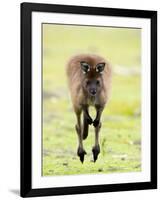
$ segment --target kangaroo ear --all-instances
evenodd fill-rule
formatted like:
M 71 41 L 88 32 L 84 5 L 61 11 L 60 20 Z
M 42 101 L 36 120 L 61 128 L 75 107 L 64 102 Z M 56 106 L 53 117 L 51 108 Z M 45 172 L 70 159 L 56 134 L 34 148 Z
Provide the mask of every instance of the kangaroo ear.
M 89 64 L 83 61 L 81 61 L 80 64 L 81 64 L 81 68 L 84 74 L 85 73 L 86 73 L 90 71 L 90 67 Z
M 96 65 L 96 72 L 101 73 L 103 72 L 105 65 L 105 63 L 100 63 Z

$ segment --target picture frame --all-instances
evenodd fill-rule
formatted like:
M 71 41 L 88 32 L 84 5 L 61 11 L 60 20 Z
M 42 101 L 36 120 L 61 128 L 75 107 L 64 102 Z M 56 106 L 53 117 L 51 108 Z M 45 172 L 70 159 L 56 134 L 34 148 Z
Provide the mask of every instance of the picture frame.
M 22 197 L 46 196 L 51 195 L 61 195 L 74 194 L 93 193 L 136 190 L 151 189 L 157 189 L 157 12 L 155 11 L 125 9 L 92 7 L 68 5 L 41 4 L 35 3 L 22 3 L 21 6 L 21 175 L 20 173 L 21 178 L 20 193 Z M 43 15 L 47 14 L 60 14 L 86 16 L 84 17 L 90 16 L 91 18 L 95 16 L 99 17 L 98 21 L 103 19 L 101 17 L 113 17 L 118 19 L 122 18 L 135 21 L 136 20 L 147 20 L 148 27 L 149 43 L 150 48 L 149 51 L 150 58 L 149 65 L 149 72 L 150 76 L 148 80 L 149 82 L 149 96 L 145 97 L 149 100 L 149 109 L 148 118 L 150 123 L 149 128 L 149 147 L 149 154 L 147 153 L 149 157 L 149 180 L 144 180 L 140 181 L 138 180 L 130 182 L 124 182 L 106 183 L 105 181 L 101 183 L 101 178 L 99 183 L 87 184 L 79 184 L 78 180 L 77 185 L 57 186 L 51 186 L 51 182 L 47 187 L 33 187 L 33 178 L 35 171 L 33 168 L 33 152 L 35 147 L 33 144 L 35 131 L 34 133 L 33 130 L 35 120 L 35 116 L 33 116 L 33 111 L 34 107 L 33 102 L 33 83 L 36 78 L 41 80 L 42 76 L 35 76 L 33 80 L 34 55 L 33 53 L 35 47 L 34 40 L 36 32 L 34 30 L 36 26 L 35 21 L 40 22 L 38 18 L 34 21 L 34 16 L 35 12 L 38 15 L 42 14 L 41 23 L 44 20 Z M 120 23 L 121 28 L 128 25 Z M 40 56 L 38 63 L 41 63 L 42 59 Z M 37 98 L 42 98 L 42 94 L 40 91 L 40 96 Z M 62 18 L 60 23 L 65 24 Z M 48 15 L 47 19 L 51 22 L 49 15 Z M 68 175 L 67 182 L 70 178 Z M 142 74 L 142 76 L 146 76 L 146 74 Z M 41 116 L 37 118 L 41 120 Z M 39 133 L 41 137 L 40 131 Z

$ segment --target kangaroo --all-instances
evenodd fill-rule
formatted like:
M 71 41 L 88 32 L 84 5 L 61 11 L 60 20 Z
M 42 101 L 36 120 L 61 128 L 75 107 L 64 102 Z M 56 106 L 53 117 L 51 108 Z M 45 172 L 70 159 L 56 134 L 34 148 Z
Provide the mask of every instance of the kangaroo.
M 93 124 L 95 131 L 95 143 L 92 149 L 94 163 L 96 161 L 100 152 L 99 137 L 99 133 L 101 126 L 101 115 L 107 102 L 109 98 L 109 93 L 111 86 L 111 80 L 112 72 L 111 68 L 110 63 L 100 56 L 91 54 L 82 54 L 78 55 L 72 57 L 67 64 L 66 70 L 68 82 L 73 108 L 75 112 L 77 120 L 77 124 L 75 126 L 76 132 L 78 136 L 78 140 L 79 146 L 78 144 L 77 154 L 79 157 L 81 162 L 83 163 L 86 152 L 83 146 L 83 140 L 87 139 L 89 125 Z M 91 117 L 89 113 L 89 106 L 95 107 L 96 111 L 96 116 L 94 120 Z M 83 112 L 83 126 L 81 120 L 81 115 Z

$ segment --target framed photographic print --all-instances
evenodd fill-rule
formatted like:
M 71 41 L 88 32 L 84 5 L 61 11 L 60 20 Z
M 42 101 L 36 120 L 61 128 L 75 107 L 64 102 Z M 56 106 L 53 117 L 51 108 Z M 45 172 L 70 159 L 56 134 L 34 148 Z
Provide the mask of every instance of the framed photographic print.
M 56 195 L 89 193 L 149 189 L 157 189 L 157 12 L 153 11 L 74 6 L 28 3 L 21 3 L 21 10 L 21 196 L 25 197 L 49 195 Z

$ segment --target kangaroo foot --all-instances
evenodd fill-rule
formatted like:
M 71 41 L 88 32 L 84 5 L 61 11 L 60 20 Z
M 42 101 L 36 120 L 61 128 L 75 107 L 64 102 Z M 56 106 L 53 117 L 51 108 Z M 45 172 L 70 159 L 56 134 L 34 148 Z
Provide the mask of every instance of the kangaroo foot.
M 95 145 L 92 149 L 94 162 L 96 162 L 96 161 L 98 157 L 99 152 L 100 154 L 100 146 L 98 144 L 96 147 Z
M 77 154 L 79 157 L 81 162 L 83 163 L 84 162 L 84 158 L 85 154 L 87 154 L 85 150 L 83 148 L 79 147 L 78 146 Z

